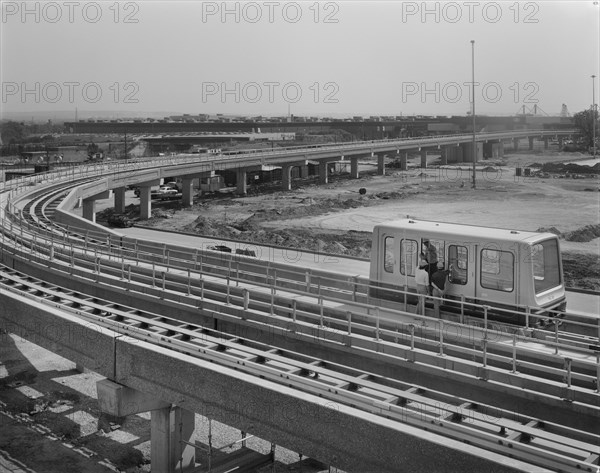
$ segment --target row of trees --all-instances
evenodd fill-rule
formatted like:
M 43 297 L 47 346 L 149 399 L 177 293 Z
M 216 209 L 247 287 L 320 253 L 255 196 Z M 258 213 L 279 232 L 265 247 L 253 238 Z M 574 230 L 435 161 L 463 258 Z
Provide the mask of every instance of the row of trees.
M 596 142 L 596 146 L 598 149 L 598 143 L 600 139 L 600 123 L 598 111 L 597 109 L 592 112 L 591 108 L 577 113 L 573 116 L 574 121 L 574 125 L 580 132 L 586 144 L 586 147 L 592 148 L 594 145 L 593 141 L 594 135 L 593 131 L 594 123 L 596 128 L 595 134 Z M 595 114 L 595 120 L 593 119 Z

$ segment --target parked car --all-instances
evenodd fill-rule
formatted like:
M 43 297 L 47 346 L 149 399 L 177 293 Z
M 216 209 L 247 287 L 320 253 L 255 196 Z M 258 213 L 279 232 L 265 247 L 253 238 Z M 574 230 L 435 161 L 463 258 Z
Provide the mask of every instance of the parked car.
M 160 199 L 163 200 L 168 200 L 181 198 L 182 194 L 176 190 L 171 188 L 161 188 L 159 191 Z

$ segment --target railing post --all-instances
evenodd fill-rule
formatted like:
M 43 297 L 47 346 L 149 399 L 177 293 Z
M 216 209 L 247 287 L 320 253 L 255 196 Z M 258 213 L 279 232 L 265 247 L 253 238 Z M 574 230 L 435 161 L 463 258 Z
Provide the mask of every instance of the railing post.
M 409 326 L 410 334 L 410 347 L 411 351 L 414 351 L 415 347 L 415 326 L 414 324 L 410 324 Z
M 512 353 L 512 372 L 516 374 L 516 334 L 513 334 Z
M 379 343 L 380 339 L 380 325 L 379 310 L 380 310 L 378 306 L 375 307 L 376 327 L 376 339 Z
M 461 294 L 460 299 L 460 323 L 463 324 L 464 324 L 464 310 L 465 298 L 464 294 Z
M 166 275 L 165 271 L 161 271 L 162 279 L 162 290 L 161 299 L 163 299 L 165 295 L 166 281 Z
M 311 276 L 309 271 L 307 269 L 305 273 L 306 292 L 310 293 L 311 283 Z
M 566 379 L 567 387 L 571 388 L 572 374 L 572 359 L 570 358 L 565 358 L 566 372 L 567 370 Z
M 555 319 L 554 321 L 555 329 L 555 354 L 558 354 L 559 350 L 559 345 L 558 347 L 559 339 L 559 330 L 558 332 L 559 321 Z
M 324 324 L 324 312 L 323 301 L 323 297 L 319 295 L 318 300 L 320 312 L 320 326 L 323 326 Z
M 597 353 L 596 356 L 596 366 L 597 364 L 596 371 L 596 392 L 599 393 L 600 393 L 600 353 Z
M 352 333 L 351 328 L 352 324 L 351 317 L 351 311 L 347 311 L 347 326 L 348 336 L 351 336 Z
M 485 306 L 485 305 L 483 306 L 484 312 L 484 327 L 485 337 L 487 340 L 488 322 L 488 310 L 489 306 Z
M 245 288 L 242 290 L 243 296 L 243 307 L 245 311 L 248 310 L 249 304 L 249 290 Z
M 226 304 L 229 305 L 230 303 L 230 278 L 228 275 L 226 278 Z
M 439 337 L 440 349 L 439 354 L 440 356 L 444 356 L 443 345 L 444 347 L 444 340 L 443 335 L 444 327 L 444 323 L 443 319 L 439 319 Z
M 526 308 L 525 317 L 525 328 L 528 329 L 529 327 L 530 317 L 531 313 L 531 309 L 528 305 Z
M 487 346 L 488 342 L 487 338 L 487 334 L 488 333 L 484 334 L 484 338 L 482 339 L 483 357 L 483 366 L 484 368 L 487 367 Z

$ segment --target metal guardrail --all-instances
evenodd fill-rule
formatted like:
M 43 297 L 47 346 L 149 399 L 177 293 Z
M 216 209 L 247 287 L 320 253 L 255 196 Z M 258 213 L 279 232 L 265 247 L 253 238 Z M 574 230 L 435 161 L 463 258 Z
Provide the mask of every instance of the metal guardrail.
M 38 230 L 36 225 L 23 221 L 18 227 L 22 235 L 14 234 L 15 250 L 22 258 L 60 270 L 104 284 L 114 284 L 111 280 L 118 278 L 125 290 L 132 292 L 140 282 L 159 290 L 160 298 L 165 299 L 167 287 L 178 287 L 177 291 L 187 295 L 201 283 L 200 292 L 204 291 L 204 278 L 208 275 L 225 281 L 221 284 L 211 281 L 226 298 L 226 303 L 231 303 L 231 298 L 241 298 L 244 309 L 248 309 L 252 301 L 266 301 L 271 317 L 282 311 L 296 324 L 301 318 L 319 326 L 335 327 L 333 334 L 351 336 L 365 332 L 373 334 L 378 341 L 381 333 L 391 328 L 406 338 L 410 331 L 413 348 L 415 323 L 432 321 L 427 317 L 392 309 L 384 310 L 375 309 L 375 314 L 369 315 L 371 308 L 366 290 L 363 300 L 357 300 L 356 293 L 357 281 L 341 281 L 352 286 L 339 290 L 339 280 L 328 275 L 309 275 L 302 282 L 289 278 L 290 274 L 264 271 L 265 266 L 251 261 L 224 261 L 216 255 L 204 255 L 197 253 L 193 259 L 173 257 L 166 245 L 147 251 L 136 242 L 134 246 L 112 245 L 110 234 L 106 240 L 91 241 L 87 238 L 79 242 L 70 241 L 63 233 L 63 240 L 56 238 L 52 233 L 44 236 L 31 230 Z M 491 323 L 484 317 L 480 327 L 470 326 L 471 338 L 467 340 L 449 340 L 448 331 L 464 332 L 466 326 L 441 320 L 431 329 L 426 330 L 426 338 L 434 340 L 440 355 L 456 352 L 461 356 L 480 357 L 483 369 L 487 366 L 488 359 L 496 356 L 492 349 L 507 352 L 507 341 L 512 340 L 512 360 L 505 365 L 516 374 L 516 366 L 525 367 L 520 358 L 534 356 L 528 346 L 533 341 L 525 332 L 507 331 Z M 573 377 L 578 378 L 577 370 L 584 370 L 585 385 L 598 391 L 600 372 L 600 354 L 589 349 L 589 343 L 562 342 L 555 324 L 555 339 L 536 342 L 553 349 L 555 357 L 565 368 L 555 369 L 558 379 L 566 379 L 568 388 Z M 547 377 L 554 370 L 546 366 L 531 364 L 527 369 L 539 372 L 538 377 Z M 4 248 L 14 240 L 3 235 Z M 407 317 L 415 319 L 414 323 L 399 323 Z M 593 361 L 577 360 L 572 364 L 573 358 L 587 357 Z M 306 300 L 298 305 L 296 297 L 302 297 Z M 476 343 L 480 349 L 464 348 Z M 305 302 L 309 296 L 314 302 Z M 596 374 L 593 378 L 594 363 Z
M 598 465 L 597 446 L 600 436 L 549 423 L 484 404 L 436 391 L 418 388 L 412 385 L 329 362 L 324 366 L 319 359 L 280 349 L 274 352 L 271 346 L 209 330 L 202 326 L 186 323 L 164 315 L 146 312 L 134 307 L 116 306 L 109 301 L 84 299 L 79 295 L 5 268 L 0 270 L 0 284 L 23 297 L 36 300 L 115 332 L 176 350 L 199 359 L 211 361 L 265 379 L 311 393 L 327 400 L 352 405 L 366 412 L 385 416 L 388 420 L 411 425 L 537 465 L 553 468 L 560 466 L 562 471 L 585 471 Z M 219 294 L 204 292 L 203 297 L 208 299 Z

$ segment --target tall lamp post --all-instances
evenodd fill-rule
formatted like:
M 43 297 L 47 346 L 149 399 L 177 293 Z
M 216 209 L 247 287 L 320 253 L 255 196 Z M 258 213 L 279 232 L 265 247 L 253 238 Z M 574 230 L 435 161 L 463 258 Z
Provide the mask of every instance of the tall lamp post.
M 473 135 L 472 140 L 472 154 L 473 152 L 472 161 L 472 188 L 475 189 L 476 187 L 476 171 L 477 149 L 476 141 L 475 116 L 475 85 L 474 62 L 475 58 L 474 53 L 474 47 L 475 41 L 471 39 L 472 51 L 472 88 L 471 86 L 472 94 L 472 131 Z
M 595 80 L 596 76 L 592 74 L 591 79 L 592 77 L 592 90 L 593 94 L 592 111 L 592 124 L 593 140 L 592 144 L 593 150 L 593 157 L 595 160 L 596 156 L 596 116 L 595 93 Z

